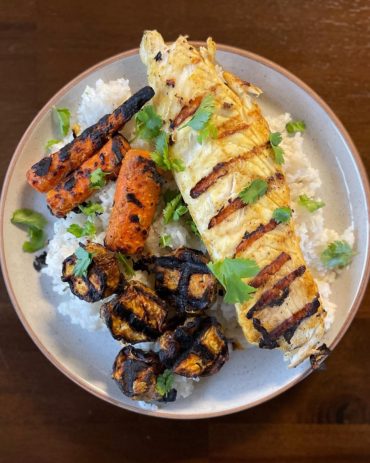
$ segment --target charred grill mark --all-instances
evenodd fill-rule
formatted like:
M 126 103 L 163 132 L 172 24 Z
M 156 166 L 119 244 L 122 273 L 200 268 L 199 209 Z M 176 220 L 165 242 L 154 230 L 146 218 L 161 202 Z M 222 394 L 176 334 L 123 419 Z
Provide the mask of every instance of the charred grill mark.
M 256 330 L 262 335 L 262 338 L 259 343 L 259 347 L 262 348 L 273 349 L 279 346 L 277 342 L 276 339 L 271 338 L 270 335 L 266 329 L 264 328 L 259 319 L 253 318 L 253 325 Z
M 36 175 L 41 176 L 45 176 L 49 171 L 50 166 L 52 161 L 52 159 L 49 155 L 48 157 L 45 157 L 33 165 L 31 168 Z
M 129 324 L 131 328 L 137 332 L 142 333 L 147 337 L 151 339 L 155 339 L 161 335 L 159 331 L 147 325 L 146 321 L 139 318 L 128 308 L 122 303 L 118 302 L 114 308 L 114 313 L 124 320 Z
M 162 60 L 162 54 L 160 50 L 156 55 L 155 54 L 154 60 L 157 61 L 157 62 Z
M 111 148 L 113 153 L 114 153 L 116 160 L 116 165 L 119 165 L 121 162 L 123 158 L 121 150 L 122 150 L 122 142 L 120 138 L 121 137 L 113 137 L 112 140 L 112 144 Z M 101 159 L 102 163 L 104 163 L 104 160 Z
M 238 156 L 230 160 L 225 162 L 221 162 L 215 165 L 210 173 L 199 181 L 197 183 L 190 191 L 190 196 L 194 199 L 198 198 L 202 194 L 210 188 L 218 179 L 223 177 L 229 173 L 234 164 L 238 162 L 243 160 L 247 160 L 252 157 L 258 154 L 266 148 L 267 143 L 260 145 L 255 147 L 249 151 Z
M 134 203 L 137 207 L 142 208 L 143 208 L 143 204 L 140 201 L 136 196 L 134 193 L 127 193 L 126 198 L 128 202 Z
M 260 224 L 255 230 L 250 233 L 246 232 L 242 240 L 239 244 L 236 249 L 235 255 L 236 255 L 242 252 L 250 246 L 265 234 L 275 229 L 278 224 L 273 218 L 266 224 Z
M 226 129 L 222 131 L 220 130 L 217 136 L 218 139 L 221 139 L 232 135 L 236 133 L 240 132 L 249 128 L 250 126 L 250 124 L 243 123 L 241 124 L 235 126 L 235 127 L 228 129 Z
M 63 187 L 66 191 L 70 191 L 74 188 L 76 181 L 75 177 L 72 175 L 70 178 L 65 181 Z
M 175 128 L 177 127 L 186 120 L 186 119 L 194 114 L 198 108 L 202 100 L 202 96 L 198 96 L 194 100 L 190 100 L 188 104 L 182 107 L 182 108 L 178 114 L 175 118 L 171 125 L 171 128 Z
M 156 164 L 150 159 L 145 158 L 141 156 L 138 157 L 139 162 L 143 165 L 142 170 L 143 174 L 149 172 L 154 182 L 162 186 L 163 180 L 156 167 Z
M 255 287 L 253 288 L 258 288 L 265 285 L 269 278 L 279 271 L 284 264 L 292 258 L 286 253 L 282 252 L 276 259 L 262 269 L 256 276 L 248 285 Z
M 259 311 L 268 306 L 272 307 L 277 305 L 281 305 L 286 298 L 288 297 L 289 293 L 289 288 L 293 281 L 303 275 L 306 270 L 306 266 L 302 265 L 284 277 L 279 280 L 270 290 L 264 292 L 255 304 L 250 309 L 247 314 L 247 318 L 250 319 L 252 318 L 255 312 Z

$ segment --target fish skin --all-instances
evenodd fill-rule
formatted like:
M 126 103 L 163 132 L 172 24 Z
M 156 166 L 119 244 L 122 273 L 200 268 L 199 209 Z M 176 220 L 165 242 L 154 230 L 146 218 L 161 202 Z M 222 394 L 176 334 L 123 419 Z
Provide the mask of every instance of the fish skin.
M 258 288 L 250 300 L 242 304 L 236 304 L 238 320 L 247 340 L 255 345 L 262 341 L 261 332 L 256 329 L 253 319 L 248 319 L 246 315 L 263 293 L 270 290 L 282 278 L 299 267 L 306 266 L 292 218 L 288 223 L 279 223 L 241 252 L 235 252 L 245 233 L 250 233 L 272 220 L 272 213 L 277 207 L 290 207 L 290 192 L 285 180 L 272 183 L 266 194 L 253 204 L 236 210 L 215 226 L 208 228 L 210 220 L 231 201 L 255 178 L 270 179 L 285 172 L 274 162 L 274 154 L 269 143 L 269 127 L 253 97 L 261 93 L 260 89 L 223 70 L 215 61 L 216 46 L 212 39 L 207 39 L 207 47 L 196 48 L 188 42 L 186 37 L 180 36 L 172 45 L 166 45 L 161 35 L 156 31 L 146 31 L 141 42 L 140 55 L 143 62 L 147 67 L 149 85 L 155 89 L 154 104 L 158 113 L 164 119 L 164 128 L 169 132 L 174 143 L 170 148 L 170 156 L 182 160 L 186 169 L 173 175 L 210 255 L 213 260 L 235 257 L 254 259 L 261 269 L 268 265 L 284 251 L 291 257 L 263 286 Z M 290 360 L 291 366 L 295 366 L 311 355 L 318 347 L 325 332 L 324 321 L 326 314 L 319 297 L 318 288 L 310 271 L 307 267 L 304 272 L 290 284 L 288 292 L 280 305 L 266 306 L 254 314 L 267 332 L 279 332 L 276 328 L 318 297 L 321 304 L 314 314 L 302 319 L 291 338 L 281 336 L 277 341 L 278 346 Z M 217 139 L 209 139 L 200 144 L 197 140 L 197 133 L 189 127 L 173 127 L 172 123 L 183 107 L 193 100 L 202 98 L 210 93 L 214 96 L 216 108 L 211 120 L 218 130 Z M 191 194 L 192 188 L 211 172 L 216 165 L 221 165 L 223 174 L 207 189 L 195 198 Z M 153 59 L 161 51 L 161 60 Z M 245 279 L 246 284 L 252 279 Z

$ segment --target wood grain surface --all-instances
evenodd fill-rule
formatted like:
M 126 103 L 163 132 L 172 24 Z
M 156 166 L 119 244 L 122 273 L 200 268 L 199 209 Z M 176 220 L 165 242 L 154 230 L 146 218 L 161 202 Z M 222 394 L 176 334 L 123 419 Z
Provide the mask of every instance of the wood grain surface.
M 252 410 L 212 420 L 177 422 L 143 417 L 110 406 L 77 387 L 48 362 L 30 340 L 17 318 L 2 283 L 0 291 L 0 462 L 56 463 L 73 462 L 185 462 L 198 463 L 277 462 L 370 462 L 370 295 L 368 291 L 355 320 L 342 341 L 327 362 L 326 370 L 317 372 L 285 394 Z M 121 51 L 138 46 L 142 32 L 145 28 L 158 28 L 169 41 L 186 32 L 193 39 L 203 40 L 210 34 L 219 42 L 245 48 L 275 61 L 300 77 L 325 99 L 346 126 L 359 150 L 367 169 L 370 165 L 370 3 L 366 0 L 309 1 L 233 0 L 152 1 L 36 0 L 0 0 L 0 107 L 2 122 L 0 126 L 0 173 L 2 181 L 17 142 L 36 113 L 59 88 L 81 71 L 101 60 Z

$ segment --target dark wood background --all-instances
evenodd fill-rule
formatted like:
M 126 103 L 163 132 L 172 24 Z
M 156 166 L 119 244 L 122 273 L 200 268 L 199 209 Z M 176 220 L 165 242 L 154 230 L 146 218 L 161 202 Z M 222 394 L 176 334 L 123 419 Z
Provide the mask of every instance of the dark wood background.
M 29 338 L 17 318 L 2 283 L 0 298 L 0 463 L 26 462 L 30 463 L 99 462 L 118 461 L 123 463 L 158 462 L 226 463 L 249 462 L 370 462 L 370 359 L 369 350 L 370 324 L 370 295 L 368 291 L 354 322 L 338 347 L 327 362 L 327 369 L 313 374 L 303 382 L 279 397 L 252 410 L 212 420 L 177 422 L 143 417 L 108 405 L 74 385 L 46 360 Z M 204 39 L 211 34 L 217 41 L 251 50 L 277 62 L 304 80 L 326 100 L 347 127 L 368 169 L 370 165 L 370 1 L 279 1 L 260 0 L 154 1 L 32 0 L 0 0 L 0 174 L 2 180 L 17 142 L 36 113 L 55 92 L 82 70 L 111 55 L 138 46 L 143 29 L 158 28 L 169 41 L 181 33 L 188 33 L 192 39 Z

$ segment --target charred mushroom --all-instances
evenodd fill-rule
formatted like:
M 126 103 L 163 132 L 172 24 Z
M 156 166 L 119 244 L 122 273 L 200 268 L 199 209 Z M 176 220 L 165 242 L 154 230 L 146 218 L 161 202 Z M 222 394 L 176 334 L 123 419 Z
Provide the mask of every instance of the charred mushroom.
M 63 263 L 62 277 L 62 281 L 67 282 L 72 293 L 81 299 L 87 302 L 95 302 L 105 298 L 121 290 L 124 283 L 124 277 L 120 271 L 119 266 L 114 253 L 110 251 L 100 244 L 89 242 L 85 245 L 80 244 L 86 251 L 92 255 L 92 259 L 87 271 L 86 275 L 78 276 L 75 275 L 75 268 L 77 259 L 75 253 L 65 259 Z

